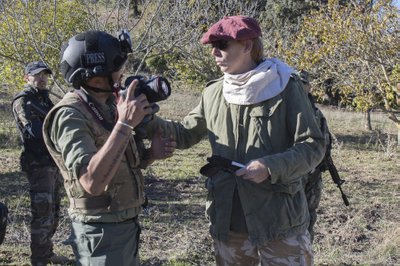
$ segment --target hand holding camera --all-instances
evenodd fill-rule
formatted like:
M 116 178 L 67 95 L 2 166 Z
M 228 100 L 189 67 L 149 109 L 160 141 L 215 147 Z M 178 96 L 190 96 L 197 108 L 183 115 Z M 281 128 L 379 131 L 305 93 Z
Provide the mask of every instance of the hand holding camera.
M 138 80 L 138 85 L 135 91 L 135 97 L 142 93 L 147 96 L 147 100 L 151 103 L 158 102 L 166 99 L 170 96 L 171 92 L 171 88 L 169 82 L 164 78 L 160 76 L 156 76 L 152 78 L 148 79 L 142 76 L 136 75 L 138 76 L 130 76 L 126 78 L 125 83 L 125 88 L 127 88 L 134 80 Z
M 136 88 L 134 91 L 134 97 L 146 96 L 150 108 L 147 108 L 151 111 L 144 117 L 142 119 L 139 125 L 135 127 L 135 131 L 138 136 L 142 138 L 146 138 L 146 134 L 143 126 L 152 120 L 154 114 L 159 111 L 159 106 L 155 103 L 166 99 L 170 96 L 171 92 L 171 88 L 168 80 L 160 76 L 158 76 L 148 79 L 142 76 L 130 76 L 125 80 L 124 87 L 128 89 L 123 89 L 119 93 L 122 98 L 128 98 L 128 90 L 132 86 L 132 83 L 137 83 Z
M 120 123 L 129 127 L 134 128 L 140 123 L 141 123 L 144 118 L 152 113 L 152 110 L 146 97 L 144 94 L 139 94 L 135 97 L 135 92 L 138 88 L 139 81 L 135 80 L 129 85 L 129 87 L 123 91 L 125 91 L 124 97 L 120 97 L 119 102 L 118 100 L 117 106 L 119 118 Z

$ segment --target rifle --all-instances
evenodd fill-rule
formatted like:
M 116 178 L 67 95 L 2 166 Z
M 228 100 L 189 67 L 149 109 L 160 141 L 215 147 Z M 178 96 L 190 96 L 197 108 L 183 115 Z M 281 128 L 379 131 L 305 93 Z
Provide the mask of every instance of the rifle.
M 30 101 L 29 100 L 26 104 L 27 106 L 27 110 L 30 110 L 30 108 L 34 109 L 43 119 L 46 117 L 47 113 L 41 108 L 34 103 Z
M 331 147 L 331 136 L 329 133 L 329 139 L 330 141 L 328 146 L 329 146 L 324 157 L 322 161 L 317 167 L 320 172 L 324 172 L 328 170 L 334 183 L 336 184 L 339 189 L 341 193 L 342 198 L 346 206 L 349 206 L 349 202 L 347 197 L 343 191 L 341 187 L 341 185 L 346 181 L 342 179 L 341 179 L 338 172 L 336 167 L 333 162 L 333 160 L 330 153 Z
M 349 207 L 349 202 L 341 187 L 345 180 L 341 179 L 331 156 L 332 144 L 333 143 L 331 134 L 328 127 L 326 118 L 325 118 L 320 110 L 316 107 L 311 94 L 309 94 L 310 100 L 315 110 L 319 111 L 320 116 L 320 123 L 321 131 L 325 137 L 326 147 L 326 151 L 323 159 L 320 164 L 316 167 L 320 172 L 324 172 L 328 170 L 334 183 L 336 184 L 340 191 L 343 200 L 345 205 Z

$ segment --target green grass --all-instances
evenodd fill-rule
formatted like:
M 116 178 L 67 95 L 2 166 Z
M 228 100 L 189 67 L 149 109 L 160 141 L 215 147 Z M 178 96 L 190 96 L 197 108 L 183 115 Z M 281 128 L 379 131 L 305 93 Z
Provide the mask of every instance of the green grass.
M 317 237 L 314 247 L 316 255 L 316 263 L 330 265 L 342 264 L 351 265 L 357 264 L 368 265 L 393 265 L 399 262 L 399 237 L 392 234 L 400 230 L 399 215 L 399 188 L 400 184 L 399 167 L 399 152 L 395 138 L 397 134 L 395 125 L 389 122 L 383 114 L 374 112 L 372 122 L 375 131 L 371 132 L 364 129 L 363 114 L 340 111 L 332 109 L 325 109 L 325 113 L 336 140 L 333 153 L 335 161 L 342 178 L 347 181 L 342 187 L 348 195 L 351 204 L 348 208 L 342 204 L 338 190 L 330 180 L 330 176 L 326 175 L 324 193 L 319 209 L 320 215 L 316 225 Z
M 372 113 L 374 131 L 370 132 L 364 129 L 363 114 L 324 108 L 332 132 L 335 138 L 333 157 L 341 177 L 347 181 L 342 186 L 349 199 L 351 206 L 344 206 L 339 191 L 331 180 L 330 175 L 324 172 L 324 190 L 318 213 L 314 246 L 315 260 L 316 265 L 399 265 L 400 228 L 399 201 L 400 191 L 399 158 L 400 152 L 395 142 L 396 128 L 383 114 Z M 199 170 L 210 154 L 210 148 L 206 139 L 190 149 L 177 151 L 174 157 L 155 163 L 144 171 L 146 178 L 146 192 L 149 198 L 149 205 L 146 213 L 140 217 L 143 229 L 141 237 L 141 259 L 143 265 L 164 265 L 171 266 L 194 265 L 214 265 L 212 242 L 208 232 L 208 222 L 204 214 L 205 197 L 204 178 L 199 174 Z M 30 216 L 28 186 L 25 176 L 19 171 L 18 163 L 19 147 L 0 148 L 0 176 L 2 183 L 0 190 L 0 200 L 6 202 L 10 209 L 10 220 L 5 241 L 0 248 L 0 265 L 29 265 L 29 222 Z M 185 90 L 175 94 L 168 100 L 161 103 L 160 115 L 173 119 L 180 119 L 193 107 L 197 104 L 198 95 Z M 63 204 L 63 216 L 58 230 L 54 238 L 56 251 L 61 254 L 73 258 L 71 249 L 60 242 L 69 236 L 69 220 L 65 208 L 67 201 L 64 197 Z

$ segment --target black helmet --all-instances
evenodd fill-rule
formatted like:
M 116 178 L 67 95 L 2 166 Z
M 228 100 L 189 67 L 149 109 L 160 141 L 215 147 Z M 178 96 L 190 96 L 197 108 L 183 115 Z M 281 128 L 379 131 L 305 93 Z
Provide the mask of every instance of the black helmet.
M 62 49 L 61 56 L 60 70 L 66 81 L 74 87 L 79 88 L 87 79 L 97 76 L 106 76 L 110 77 L 113 72 L 119 71 L 126 61 L 128 53 L 132 52 L 130 35 L 126 30 L 122 30 L 117 38 L 103 31 L 89 31 L 78 34 L 69 39 Z

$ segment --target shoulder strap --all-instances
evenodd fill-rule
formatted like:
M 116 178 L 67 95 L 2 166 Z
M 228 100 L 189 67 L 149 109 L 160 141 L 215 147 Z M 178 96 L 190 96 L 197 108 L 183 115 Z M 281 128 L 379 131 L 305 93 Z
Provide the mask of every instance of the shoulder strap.
M 22 97 L 26 97 L 30 100 L 37 102 L 39 101 L 35 98 L 33 93 L 27 88 L 25 88 L 25 89 L 21 91 L 15 95 L 12 101 L 12 104 L 18 99 Z
M 80 90 L 74 90 L 74 91 L 79 97 L 81 101 L 85 103 L 85 107 L 93 114 L 99 124 L 100 124 L 107 130 L 111 132 L 113 129 L 114 125 L 106 121 L 100 111 L 96 106 L 91 97 L 87 94 Z M 132 137 L 131 137 L 127 148 L 125 152 L 125 154 L 127 158 L 127 160 L 131 167 L 136 167 L 139 165 L 140 161 L 138 150 L 135 142 Z
M 113 125 L 105 120 L 99 109 L 100 108 L 97 108 L 91 97 L 87 94 L 80 90 L 74 90 L 74 92 L 78 95 L 81 100 L 81 101 L 85 103 L 85 107 L 91 112 L 99 123 L 107 130 L 111 132 L 113 128 Z
M 13 109 L 14 102 L 18 99 L 24 97 L 26 97 L 30 101 L 36 106 L 41 106 L 41 102 L 33 95 L 35 94 L 30 91 L 30 90 L 26 88 L 27 89 L 25 89 L 14 96 L 14 97 L 11 104 Z

